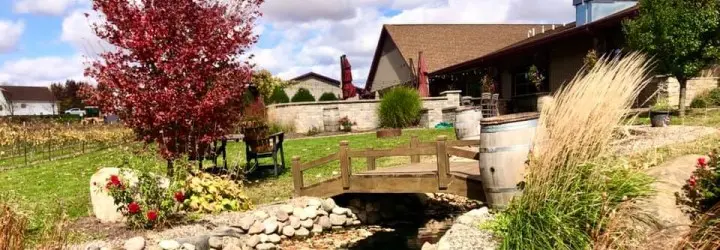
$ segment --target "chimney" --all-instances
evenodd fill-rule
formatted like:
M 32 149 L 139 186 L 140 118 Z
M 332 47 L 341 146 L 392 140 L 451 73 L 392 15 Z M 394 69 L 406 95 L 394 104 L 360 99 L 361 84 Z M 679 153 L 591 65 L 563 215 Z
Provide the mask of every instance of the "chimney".
M 637 0 L 573 0 L 573 4 L 576 9 L 576 26 L 581 26 L 606 17 L 631 7 L 637 4 Z

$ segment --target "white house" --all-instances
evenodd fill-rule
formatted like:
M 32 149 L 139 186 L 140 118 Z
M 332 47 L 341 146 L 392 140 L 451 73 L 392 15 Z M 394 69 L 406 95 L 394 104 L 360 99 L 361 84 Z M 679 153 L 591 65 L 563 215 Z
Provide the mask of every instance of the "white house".
M 309 90 L 316 100 L 320 98 L 322 94 L 327 93 L 332 93 L 339 97 L 342 96 L 342 91 L 340 85 L 340 81 L 331 78 L 314 72 L 310 72 L 291 79 L 293 83 L 285 88 L 286 93 L 291 99 L 295 94 L 299 88 L 304 88 Z
M 0 116 L 23 115 L 53 115 L 58 114 L 57 103 L 52 93 L 48 87 L 20 86 L 0 86 Z

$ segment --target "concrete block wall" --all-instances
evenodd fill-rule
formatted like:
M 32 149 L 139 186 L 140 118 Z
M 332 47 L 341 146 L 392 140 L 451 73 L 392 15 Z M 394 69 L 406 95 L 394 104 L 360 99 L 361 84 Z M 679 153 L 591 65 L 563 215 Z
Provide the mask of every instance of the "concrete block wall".
M 336 120 L 346 116 L 352 121 L 357 123 L 352 130 L 363 131 L 372 130 L 379 127 L 379 120 L 377 114 L 377 109 L 381 100 L 348 100 L 344 101 L 312 102 L 277 104 L 269 105 L 267 111 L 269 120 L 276 123 L 294 126 L 296 133 L 306 133 L 314 127 L 322 130 L 324 127 L 323 114 L 323 110 L 327 110 L 337 108 L 339 116 Z M 460 91 L 447 91 L 442 93 L 440 97 L 435 97 L 423 98 L 423 108 L 428 109 L 428 121 L 427 126 L 432 127 L 443 121 L 443 109 L 446 108 L 456 107 L 460 105 Z
M 688 80 L 687 86 L 686 97 L 686 101 L 685 105 L 689 106 L 694 97 L 697 95 L 715 88 L 718 87 L 718 77 L 699 77 Z M 676 78 L 667 78 L 667 90 L 668 100 L 672 106 L 679 106 L 679 92 L 680 88 L 679 83 Z

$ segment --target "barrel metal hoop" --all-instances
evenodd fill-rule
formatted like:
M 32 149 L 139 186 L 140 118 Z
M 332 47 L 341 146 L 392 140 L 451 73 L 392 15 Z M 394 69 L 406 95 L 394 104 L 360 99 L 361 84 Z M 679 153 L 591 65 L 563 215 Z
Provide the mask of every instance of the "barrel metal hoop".
M 531 120 L 520 122 L 511 123 L 500 125 L 491 125 L 481 126 L 481 133 L 494 133 L 515 130 L 525 128 L 537 127 L 538 121 L 537 119 L 533 119 L 535 120 Z
M 500 188 L 486 187 L 486 191 L 489 193 L 511 193 L 520 192 L 521 190 L 516 187 L 508 188 Z
M 487 147 L 479 148 L 479 153 L 493 153 L 500 152 L 517 151 L 521 151 L 525 150 L 529 151 L 531 147 L 531 144 L 519 144 L 521 145 L 517 145 L 502 147 Z

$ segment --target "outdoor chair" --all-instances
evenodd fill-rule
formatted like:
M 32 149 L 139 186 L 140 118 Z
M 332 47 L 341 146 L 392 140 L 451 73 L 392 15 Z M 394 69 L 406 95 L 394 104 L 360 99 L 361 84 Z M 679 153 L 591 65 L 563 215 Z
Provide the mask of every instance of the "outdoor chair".
M 277 177 L 285 168 L 285 162 L 283 145 L 284 139 L 284 133 L 280 132 L 269 136 L 266 138 L 259 141 L 251 141 L 247 138 L 245 139 L 246 151 L 246 167 L 243 174 L 249 174 L 262 168 L 267 167 L 272 167 L 275 176 Z M 273 164 L 272 166 L 261 166 L 259 162 L 260 158 L 272 158 Z M 263 145 L 266 147 L 255 147 L 258 148 L 266 148 L 268 149 L 261 152 L 254 151 L 252 145 Z
M 497 94 L 493 94 L 491 100 L 491 112 L 492 116 L 498 116 L 499 114 L 498 106 L 499 98 L 499 94 L 495 93 Z
M 481 110 L 483 117 L 491 117 L 492 115 L 492 94 L 490 93 L 482 93 L 481 96 L 480 104 Z

